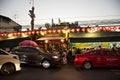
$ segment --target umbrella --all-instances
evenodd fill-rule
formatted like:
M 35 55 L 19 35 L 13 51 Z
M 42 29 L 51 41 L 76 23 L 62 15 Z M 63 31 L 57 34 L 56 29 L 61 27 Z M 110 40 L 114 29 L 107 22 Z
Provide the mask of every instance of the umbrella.
M 38 44 L 35 42 L 31 40 L 25 40 L 21 42 L 20 41 L 19 46 L 29 46 L 38 47 Z

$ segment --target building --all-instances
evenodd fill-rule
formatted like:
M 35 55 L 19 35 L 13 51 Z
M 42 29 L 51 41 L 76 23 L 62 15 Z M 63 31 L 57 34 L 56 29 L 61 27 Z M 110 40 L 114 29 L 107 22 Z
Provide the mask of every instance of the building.
M 101 23 L 93 22 L 96 24 L 93 26 L 92 27 L 90 22 L 86 27 L 77 26 L 77 24 L 70 24 L 66 26 L 62 25 L 56 26 L 52 28 L 45 29 L 41 29 L 30 31 L 24 31 L 9 33 L 4 33 L 0 34 L 0 37 L 9 37 L 6 39 L 11 39 L 21 37 L 23 38 L 23 36 L 26 37 L 30 37 L 30 38 L 38 43 L 40 47 L 46 50 L 49 50 L 60 49 L 61 47 L 66 49 L 67 48 L 75 47 L 80 48 L 95 48 L 97 46 L 101 46 L 105 48 L 110 48 L 115 44 L 120 47 L 120 29 L 119 20 L 116 20 L 119 22 L 113 22 L 114 20 L 113 21 L 104 21 L 105 24 Z M 107 24 L 105 23 L 107 22 Z
M 17 32 L 21 31 L 22 27 L 22 26 L 17 23 L 8 17 L 7 17 L 0 15 L 0 33 L 13 32 Z
M 116 44 L 119 48 L 120 46 L 120 19 L 113 19 L 109 20 L 99 20 L 83 21 L 77 21 L 79 26 L 81 27 L 81 31 L 80 29 L 79 34 L 78 32 L 76 33 L 77 32 L 71 33 L 69 35 L 69 41 L 70 45 L 75 47 L 83 49 L 86 48 L 94 48 L 100 46 L 102 46 L 104 48 L 109 48 L 113 47 L 113 44 Z
M 18 45 L 20 41 L 21 42 L 22 40 L 29 39 L 25 37 L 26 38 L 22 37 L 21 37 L 20 33 L 22 28 L 22 26 L 14 21 L 8 17 L 7 17 L 0 15 L 0 48 L 4 48 L 2 49 L 6 48 L 10 48 L 10 49 Z M 14 36 L 15 35 L 17 36 Z
M 112 48 L 113 46 L 113 44 L 115 44 L 120 47 L 120 32 L 101 31 L 102 32 L 86 32 L 72 33 L 69 34 L 69 42 L 72 47 L 74 46 L 74 47 L 83 49 L 86 48 L 86 49 L 95 48 L 99 46 L 103 47 L 104 48 Z

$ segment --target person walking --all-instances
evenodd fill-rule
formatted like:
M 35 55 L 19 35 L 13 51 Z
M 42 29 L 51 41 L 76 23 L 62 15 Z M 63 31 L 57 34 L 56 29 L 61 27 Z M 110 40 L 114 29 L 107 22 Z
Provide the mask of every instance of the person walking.
M 70 48 L 67 53 L 67 63 L 70 64 L 72 63 L 71 58 L 72 60 L 72 52 Z
M 72 64 L 74 61 L 76 52 L 76 48 L 74 46 L 72 49 Z
M 63 58 L 63 64 L 67 64 L 67 51 L 65 49 L 63 52 L 64 57 Z
M 117 48 L 115 44 L 113 44 L 112 51 L 116 52 L 117 50 Z

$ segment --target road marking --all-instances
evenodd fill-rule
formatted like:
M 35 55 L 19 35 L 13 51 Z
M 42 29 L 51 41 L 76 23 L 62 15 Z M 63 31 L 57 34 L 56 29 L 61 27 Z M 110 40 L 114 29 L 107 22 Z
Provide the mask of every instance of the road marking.
M 112 69 L 109 71 L 111 71 L 116 75 L 120 75 L 120 69 Z

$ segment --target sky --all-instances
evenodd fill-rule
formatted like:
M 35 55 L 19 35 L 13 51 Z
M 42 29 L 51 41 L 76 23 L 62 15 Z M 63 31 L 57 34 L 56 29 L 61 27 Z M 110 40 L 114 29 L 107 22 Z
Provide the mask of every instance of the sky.
M 58 23 L 58 19 L 59 17 L 62 22 L 72 22 L 76 21 L 91 20 L 111 19 L 120 19 L 120 0 L 0 0 L 0 15 L 2 15 L 8 17 L 12 19 L 18 23 L 22 25 L 30 25 L 31 18 L 30 17 L 28 14 L 29 14 L 29 9 L 30 11 L 33 5 L 35 8 L 35 24 L 40 24 L 51 23 L 52 19 L 54 20 L 54 23 Z

